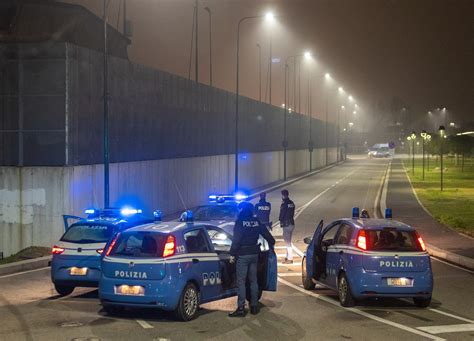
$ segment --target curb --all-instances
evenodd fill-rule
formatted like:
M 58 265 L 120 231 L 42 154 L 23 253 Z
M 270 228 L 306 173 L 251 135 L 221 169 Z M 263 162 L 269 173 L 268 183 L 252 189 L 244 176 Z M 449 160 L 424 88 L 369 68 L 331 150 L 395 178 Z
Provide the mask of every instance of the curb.
M 441 259 L 453 264 L 470 270 L 474 270 L 474 259 L 464 256 L 453 253 L 430 244 L 427 244 L 428 251 L 431 256 Z M 388 182 L 389 176 L 385 176 L 383 184 L 383 190 L 379 194 L 380 196 L 378 209 L 380 210 L 383 207 L 387 207 L 386 201 L 388 188 Z M 410 177 L 406 174 L 410 185 L 411 190 L 420 206 L 425 211 L 431 216 L 431 214 L 424 206 L 419 199 L 412 185 Z M 406 173 L 406 169 L 402 163 L 403 170 Z M 390 173 L 391 171 L 391 162 L 390 164 Z M 388 175 L 388 171 L 386 175 Z
M 430 244 L 427 244 L 429 254 L 434 257 L 441 259 L 453 264 L 470 270 L 474 270 L 474 259 L 464 256 L 453 253 L 436 247 Z
M 12 263 L 0 265 L 0 275 L 6 275 L 25 271 L 30 270 L 38 269 L 44 267 L 48 267 L 52 257 L 50 256 L 41 257 L 34 259 L 26 260 Z

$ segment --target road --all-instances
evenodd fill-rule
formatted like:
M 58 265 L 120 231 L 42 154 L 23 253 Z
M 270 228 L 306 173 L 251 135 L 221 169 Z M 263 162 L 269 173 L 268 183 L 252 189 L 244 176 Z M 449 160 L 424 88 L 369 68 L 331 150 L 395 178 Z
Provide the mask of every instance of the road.
M 250 315 L 242 319 L 227 318 L 227 313 L 235 308 L 236 299 L 232 298 L 203 305 L 200 315 L 196 320 L 185 323 L 174 321 L 170 315 L 162 312 L 129 310 L 121 316 L 111 317 L 102 311 L 97 296 L 97 289 L 78 289 L 70 296 L 62 298 L 57 296 L 50 281 L 48 268 L 25 273 L 0 277 L 0 340 L 166 340 L 198 340 L 202 339 L 229 340 L 257 339 L 292 340 L 338 339 L 369 340 L 414 340 L 431 339 L 474 340 L 474 302 L 472 298 L 474 285 L 473 273 L 433 259 L 435 282 L 432 306 L 428 309 L 415 308 L 409 300 L 371 300 L 348 310 L 340 306 L 333 292 L 322 288 L 307 292 L 301 286 L 301 265 L 296 258 L 293 266 L 279 266 L 279 287 L 276 293 L 263 293 L 261 314 L 254 316 Z M 358 206 L 373 212 L 382 177 L 387 167 L 388 160 L 370 160 L 356 157 L 341 165 L 289 185 L 288 189 L 298 208 L 294 244 L 297 249 L 304 250 L 303 238 L 312 234 L 320 219 L 328 221 L 344 216 L 350 216 L 352 206 Z M 272 215 L 275 222 L 281 198 L 278 190 L 267 195 L 274 208 Z M 283 256 L 282 240 L 277 240 L 277 253 Z

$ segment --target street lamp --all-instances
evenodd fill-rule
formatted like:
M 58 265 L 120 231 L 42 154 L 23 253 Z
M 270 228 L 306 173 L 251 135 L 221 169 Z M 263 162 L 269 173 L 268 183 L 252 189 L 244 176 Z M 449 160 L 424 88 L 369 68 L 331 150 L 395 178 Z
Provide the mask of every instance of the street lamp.
M 238 158 L 239 140 L 238 136 L 239 116 L 239 74 L 240 66 L 239 62 L 240 48 L 240 28 L 242 23 L 247 20 L 264 18 L 268 20 L 274 20 L 274 15 L 270 11 L 264 15 L 254 16 L 247 16 L 240 19 L 237 26 L 237 38 L 236 61 L 236 94 L 235 125 L 235 152 L 234 189 L 236 192 L 238 189 Z
M 443 141 L 446 137 L 445 133 L 446 133 L 445 127 L 441 125 L 438 130 L 439 130 L 440 138 L 440 165 L 441 169 L 440 176 L 440 190 L 443 191 L 443 144 L 444 142 Z
M 414 171 L 415 153 L 415 149 L 416 133 L 413 131 L 410 136 L 407 137 L 407 140 L 412 142 L 412 175 L 414 175 Z
M 209 15 L 209 74 L 210 84 L 211 88 L 213 86 L 212 77 L 212 32 L 212 13 L 209 7 L 205 7 L 204 9 Z
M 104 64 L 103 71 L 103 139 L 103 145 L 104 175 L 104 208 L 109 208 L 110 204 L 109 170 L 109 125 L 108 102 L 108 60 L 107 31 L 107 1 L 103 0 L 103 26 L 104 24 L 103 33 L 103 50 L 104 48 L 103 57 Z

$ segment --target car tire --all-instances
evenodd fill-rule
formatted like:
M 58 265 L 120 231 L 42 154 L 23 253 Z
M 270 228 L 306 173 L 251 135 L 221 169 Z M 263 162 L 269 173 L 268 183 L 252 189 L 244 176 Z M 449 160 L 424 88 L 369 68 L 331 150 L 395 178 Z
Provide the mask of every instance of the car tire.
M 427 308 L 431 303 L 431 297 L 427 298 L 414 298 L 413 297 L 414 303 L 417 307 L 423 308 Z
M 341 306 L 346 307 L 353 307 L 356 303 L 356 301 L 353 295 L 351 290 L 350 285 L 344 272 L 343 272 L 339 275 L 338 282 L 338 295 Z
M 55 284 L 55 289 L 60 296 L 66 296 L 70 294 L 74 291 L 75 287 L 73 286 L 69 286 L 59 285 Z
M 306 261 L 306 257 L 303 257 L 302 262 L 302 284 L 305 290 L 311 290 L 315 289 L 315 283 L 313 283 L 312 279 L 307 277 Z
M 177 319 L 183 321 L 189 321 L 195 318 L 199 309 L 200 294 L 196 286 L 192 283 L 188 283 L 183 290 L 180 297 L 178 304 L 174 312 Z

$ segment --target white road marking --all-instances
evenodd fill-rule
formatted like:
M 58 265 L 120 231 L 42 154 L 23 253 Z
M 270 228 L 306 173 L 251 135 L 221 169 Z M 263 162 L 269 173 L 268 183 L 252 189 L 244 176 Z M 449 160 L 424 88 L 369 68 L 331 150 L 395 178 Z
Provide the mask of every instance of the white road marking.
M 136 321 L 139 325 L 145 329 L 153 329 L 154 327 L 145 321 L 143 320 L 139 320 L 137 319 Z
M 474 331 L 474 324 L 458 324 L 456 325 L 449 325 L 433 326 L 421 327 L 417 327 L 417 329 L 427 332 L 431 334 L 453 333 L 460 332 L 467 332 Z
M 433 260 L 439 261 L 437 262 L 443 263 L 452 267 L 454 267 L 458 269 L 462 270 L 466 272 L 474 274 L 474 271 L 467 269 L 461 267 L 450 263 L 442 260 L 438 258 L 431 256 L 429 257 Z
M 473 324 L 474 324 L 474 321 L 469 319 L 465 318 L 449 313 L 437 309 L 431 308 L 433 309 L 429 309 L 429 310 L 434 312 L 440 314 L 456 319 Z
M 293 273 L 284 273 L 278 274 L 278 277 L 297 277 L 303 275 L 300 273 L 296 273 L 297 272 Z
M 275 246 L 274 249 L 285 249 L 286 251 L 287 247 L 285 246 Z
M 5 278 L 12 277 L 24 274 L 40 271 L 43 270 L 51 268 L 49 267 L 44 267 L 42 268 L 36 269 L 20 272 L 6 275 L 0 276 L 0 279 Z
M 317 294 L 311 291 L 308 291 L 281 278 L 277 278 L 279 282 L 285 285 L 301 292 L 305 294 L 316 298 L 325 302 L 336 306 L 340 308 L 376 321 L 402 330 L 434 340 L 446 340 L 437 336 L 429 334 L 423 331 L 381 318 L 358 309 L 354 308 L 347 308 L 340 306 L 339 302 L 325 296 Z

